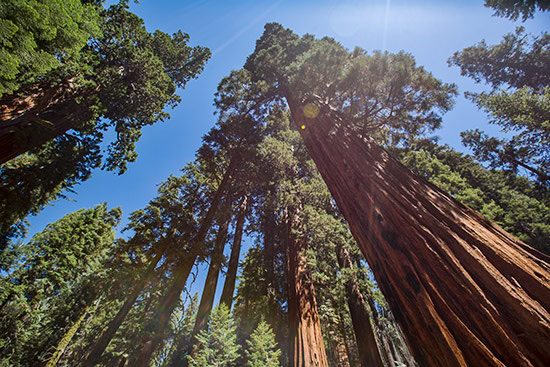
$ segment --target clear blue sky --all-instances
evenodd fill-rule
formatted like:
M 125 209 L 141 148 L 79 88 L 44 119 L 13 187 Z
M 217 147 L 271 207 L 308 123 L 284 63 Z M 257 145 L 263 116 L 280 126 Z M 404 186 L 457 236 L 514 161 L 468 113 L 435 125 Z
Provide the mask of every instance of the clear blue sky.
M 194 155 L 201 143 L 201 138 L 215 123 L 212 101 L 218 82 L 232 70 L 242 67 L 247 55 L 253 51 L 256 39 L 262 34 L 264 23 L 276 21 L 300 34 L 311 33 L 318 37 L 332 36 L 350 50 L 357 45 L 367 50 L 407 51 L 416 56 L 417 64 L 423 66 L 441 80 L 458 84 L 460 95 L 452 111 L 445 115 L 443 128 L 437 132 L 442 141 L 462 151 L 459 133 L 464 130 L 478 127 L 495 132 L 495 127 L 487 127 L 485 115 L 462 97 L 464 91 L 484 88 L 461 76 L 457 67 L 449 68 L 446 61 L 454 52 L 484 39 L 490 44 L 499 42 L 504 33 L 513 32 L 516 26 L 523 25 L 529 32 L 537 34 L 550 28 L 550 17 L 547 12 L 523 23 L 515 22 L 491 16 L 493 11 L 483 6 L 483 0 L 436 1 L 432 0 L 293 1 L 289 0 L 270 1 L 164 0 L 141 0 L 140 4 L 131 4 L 132 10 L 144 19 L 149 32 L 158 29 L 171 34 L 179 29 L 189 34 L 191 44 L 209 47 L 213 54 L 204 71 L 197 80 L 191 81 L 182 93 L 183 102 L 171 112 L 172 119 L 144 129 L 142 137 L 136 148 L 139 156 L 136 162 L 129 164 L 127 173 L 121 176 L 97 170 L 91 179 L 76 187 L 77 195 L 70 195 L 73 201 L 61 200 L 48 207 L 35 217 L 30 217 L 30 235 L 42 230 L 46 225 L 73 211 L 105 202 L 111 207 L 122 206 L 125 221 L 130 212 L 146 205 L 156 194 L 156 186 L 170 174 L 176 174 Z

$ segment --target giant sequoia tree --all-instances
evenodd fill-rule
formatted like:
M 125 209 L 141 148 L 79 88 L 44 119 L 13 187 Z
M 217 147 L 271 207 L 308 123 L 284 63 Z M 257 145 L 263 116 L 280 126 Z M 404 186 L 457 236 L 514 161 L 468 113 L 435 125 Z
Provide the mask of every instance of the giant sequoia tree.
M 448 95 L 453 90 L 410 62 L 396 76 L 400 84 L 386 84 L 364 83 L 355 89 L 351 75 L 368 76 L 369 57 L 357 51 L 350 55 L 331 39 L 315 40 L 309 36 L 299 37 L 278 25 L 270 24 L 258 42 L 254 53 L 248 58 L 246 66 L 257 78 L 275 86 L 279 95 L 285 98 L 310 154 L 348 223 L 396 317 L 403 329 L 419 363 L 436 366 L 494 365 L 542 366 L 550 357 L 544 343 L 549 337 L 550 266 L 545 257 L 448 195 L 412 173 L 376 144 L 365 124 L 386 129 L 395 137 L 402 131 L 411 133 L 436 125 L 441 120 L 436 110 L 449 108 Z
M 60 60 L 55 68 L 32 78 L 16 90 L 0 98 L 0 213 L 0 241 L 7 243 L 5 239 L 23 231 L 21 220 L 28 214 L 36 214 L 46 204 L 74 186 L 90 177 L 92 170 L 98 167 L 123 173 L 128 163 L 136 160 L 135 145 L 141 135 L 141 128 L 170 117 L 164 108 L 176 106 L 181 101 L 175 90 L 184 86 L 201 72 L 210 54 L 207 48 L 187 46 L 189 36 L 180 31 L 170 35 L 160 31 L 148 32 L 141 19 L 129 11 L 127 1 L 123 1 L 90 17 L 82 15 L 83 26 L 96 19 L 95 31 L 81 43 L 82 51 L 65 51 L 53 41 L 48 47 Z M 117 134 L 104 153 L 100 146 L 107 130 Z M 21 30 L 12 35 L 4 43 L 17 42 Z M 53 5 L 51 10 L 43 3 L 43 13 L 62 11 Z M 44 37 L 46 31 L 35 27 L 36 37 Z M 80 9 L 75 5 L 73 11 Z

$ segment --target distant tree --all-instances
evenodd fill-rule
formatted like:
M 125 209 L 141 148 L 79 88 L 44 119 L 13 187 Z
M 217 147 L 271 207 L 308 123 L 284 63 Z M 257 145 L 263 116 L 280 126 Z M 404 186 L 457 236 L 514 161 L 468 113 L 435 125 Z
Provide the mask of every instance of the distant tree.
M 207 330 L 203 330 L 197 335 L 198 347 L 192 356 L 188 356 L 189 367 L 225 367 L 234 366 L 239 354 L 240 347 L 237 343 L 236 326 L 228 308 L 223 304 L 221 304 L 212 311 Z
M 279 359 L 281 352 L 277 347 L 277 343 L 275 341 L 275 337 L 271 328 L 265 321 L 261 321 L 251 335 L 249 340 L 247 342 L 247 348 L 245 352 L 246 356 L 246 366 L 251 367 L 276 367 L 280 366 Z
M 494 15 L 508 18 L 511 20 L 516 20 L 521 17 L 521 21 L 525 21 L 529 18 L 532 18 L 534 14 L 537 10 L 544 11 L 550 10 L 550 5 L 547 0 L 485 0 L 485 6 L 491 8 L 495 9 Z

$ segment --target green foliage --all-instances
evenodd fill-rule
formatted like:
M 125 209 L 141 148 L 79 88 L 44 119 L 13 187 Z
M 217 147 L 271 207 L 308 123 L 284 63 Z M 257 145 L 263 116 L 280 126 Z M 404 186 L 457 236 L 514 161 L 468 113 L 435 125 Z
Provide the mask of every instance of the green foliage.
M 442 83 L 423 68 L 416 65 L 414 57 L 404 52 L 394 54 L 375 52 L 371 55 L 359 48 L 350 53 L 335 40 L 327 37 L 317 40 L 310 35 L 299 37 L 289 30 L 275 23 L 265 25 L 264 35 L 257 41 L 255 51 L 249 56 L 244 68 L 252 73 L 254 81 L 271 84 L 274 98 L 292 98 L 305 102 L 312 98 L 317 98 L 345 114 L 346 120 L 358 128 L 364 133 L 376 136 L 380 141 L 395 145 L 401 142 L 405 143 L 413 136 L 428 133 L 439 126 L 441 122 L 441 115 L 453 106 L 452 98 L 457 94 L 455 85 Z
M 0 96 L 13 92 L 26 83 L 33 82 L 35 78 L 61 65 L 64 60 L 76 58 L 90 37 L 100 36 L 98 8 L 94 4 L 84 3 L 79 0 L 4 0 L 0 5 Z
M 45 230 L 37 234 L 27 244 L 11 247 L 15 254 L 1 279 L 0 290 L 3 317 L 0 320 L 1 343 L 0 348 L 4 363 L 15 365 L 35 365 L 46 358 L 65 334 L 81 316 L 83 309 L 90 305 L 98 297 L 107 281 L 110 271 L 109 263 L 113 255 L 114 228 L 119 222 L 121 211 L 117 208 L 108 210 L 104 203 L 91 209 L 81 210 L 67 215 L 56 222 L 47 226 Z
M 524 178 L 509 179 L 502 171 L 489 170 L 474 162 L 472 158 L 457 152 L 447 146 L 438 146 L 432 143 L 423 142 L 413 150 L 404 152 L 401 157 L 402 162 L 418 174 L 450 194 L 457 199 L 501 226 L 516 237 L 541 251 L 549 253 L 550 249 L 548 245 L 550 237 L 550 207 L 547 195 L 538 191 L 536 185 Z
M 215 367 L 234 366 L 234 363 L 239 356 L 240 347 L 237 343 L 236 327 L 230 312 L 226 306 L 222 304 L 213 309 L 210 318 L 207 330 L 203 330 L 197 335 L 198 349 L 194 352 L 192 356 L 188 356 L 189 367 L 204 367 L 211 366 Z
M 184 88 L 187 82 L 201 72 L 210 54 L 207 48 L 186 46 L 190 36 L 179 31 L 171 36 L 160 31 L 149 33 L 140 18 L 128 11 L 127 2 L 123 1 L 102 11 L 97 21 L 102 33 L 90 39 L 77 58 L 72 58 L 51 72 L 41 75 L 39 83 L 33 83 L 17 91 L 17 95 L 7 97 L 2 101 L 7 105 L 17 102 L 21 97 L 30 96 L 39 100 L 54 92 L 63 96 L 50 103 L 46 108 L 32 111 L 22 110 L 16 119 L 24 121 L 29 118 L 30 127 L 23 123 L 17 131 L 18 138 L 28 142 L 22 147 L 29 152 L 0 166 L 0 202 L 1 214 L 0 241 L 5 246 L 8 239 L 23 234 L 25 226 L 23 218 L 29 214 L 36 214 L 49 202 L 62 196 L 77 184 L 89 178 L 93 170 L 98 167 L 124 173 L 128 163 L 136 160 L 135 145 L 141 135 L 141 129 L 169 117 L 164 107 L 175 107 L 181 98 L 176 94 L 176 88 Z M 51 128 L 34 124 L 37 117 L 55 124 L 70 123 L 70 130 L 60 135 L 52 136 Z M 115 138 L 103 153 L 101 148 L 106 131 L 115 132 Z
M 250 336 L 250 338 L 247 342 L 248 347 L 246 351 L 246 366 L 251 367 L 275 367 L 279 366 L 279 359 L 281 352 L 277 347 L 272 329 L 265 321 L 261 321 L 258 325 L 254 332 Z
M 521 15 L 521 20 L 524 21 L 532 17 L 537 10 L 544 11 L 550 10 L 550 6 L 546 0 L 485 0 L 485 6 L 491 8 L 495 9 L 494 15 L 508 18 L 511 20 L 517 20 Z
M 490 123 L 500 126 L 503 132 L 508 133 L 508 137 L 504 138 L 490 137 L 478 129 L 462 132 L 463 143 L 471 149 L 478 160 L 489 163 L 492 168 L 502 169 L 514 176 L 523 171 L 526 175 L 537 179 L 541 185 L 548 187 L 550 181 L 550 34 L 544 33 L 530 41 L 521 26 L 513 34 L 507 34 L 500 44 L 489 46 L 483 41 L 476 45 L 455 53 L 449 60 L 449 64 L 459 66 L 463 75 L 469 76 L 477 82 L 484 80 L 494 88 L 491 92 L 475 93 L 466 93 L 467 97 L 488 114 Z

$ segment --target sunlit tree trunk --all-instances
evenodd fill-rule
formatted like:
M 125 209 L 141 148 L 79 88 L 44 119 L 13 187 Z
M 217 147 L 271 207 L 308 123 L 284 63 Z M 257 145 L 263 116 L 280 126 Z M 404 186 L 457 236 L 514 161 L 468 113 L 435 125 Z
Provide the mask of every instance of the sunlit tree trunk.
M 429 183 L 415 175 L 367 137 L 361 135 L 342 119 L 340 114 L 318 101 L 319 114 L 305 118 L 302 105 L 287 94 L 287 100 L 306 146 L 374 273 L 377 281 L 406 337 L 418 363 L 424 366 L 545 366 L 550 359 L 550 313 L 550 265 L 547 257 L 514 238 L 503 230 Z
M 345 287 L 348 306 L 350 310 L 354 332 L 358 349 L 360 362 L 360 366 L 379 367 L 383 367 L 384 365 L 378 349 L 374 332 L 372 327 L 368 310 L 368 306 L 363 297 L 360 291 L 356 278 L 346 279 Z M 348 252 L 340 246 L 337 249 L 337 258 L 340 268 L 353 270 L 353 265 Z
M 247 207 L 247 196 L 244 196 L 241 202 L 236 224 L 234 238 L 224 283 L 222 294 L 220 300 L 220 304 L 225 304 L 230 310 L 232 305 L 239 261 L 244 225 Z
M 83 97 L 87 94 L 86 90 L 82 88 L 75 88 L 72 80 L 66 80 L 55 86 L 42 85 L 29 92 L 25 98 L 15 95 L 6 96 L 0 99 L 0 165 L 35 147 L 40 146 L 50 139 L 63 134 L 75 126 L 75 121 L 86 121 L 92 118 L 92 112 L 84 102 L 77 102 L 77 96 Z
M 60 341 L 54 353 L 50 359 L 46 363 L 45 367 L 55 367 L 65 352 L 71 341 L 74 336 L 80 327 L 80 326 L 88 314 L 89 306 L 86 306 L 76 321 L 68 330 Z
M 310 272 L 307 268 L 307 239 L 298 233 L 299 219 L 296 213 L 289 213 L 287 219 L 287 227 L 286 231 L 287 243 L 288 283 L 288 310 L 290 347 L 289 364 L 294 367 L 327 367 L 328 363 L 320 324 L 314 287 Z

